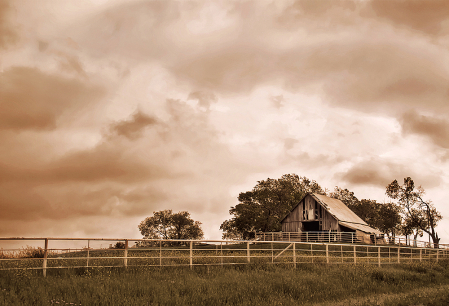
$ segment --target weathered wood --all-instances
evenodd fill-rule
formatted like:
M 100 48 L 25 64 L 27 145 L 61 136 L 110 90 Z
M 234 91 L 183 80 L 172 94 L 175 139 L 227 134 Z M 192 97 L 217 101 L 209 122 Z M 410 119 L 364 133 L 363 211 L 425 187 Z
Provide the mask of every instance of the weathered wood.
M 45 238 L 44 250 L 43 267 L 43 276 L 46 277 L 47 273 L 47 264 L 48 248 L 48 238 Z
M 220 242 L 220 252 L 221 264 L 223 267 L 223 253 L 222 242 Z
M 190 249 L 189 256 L 190 262 L 189 260 L 190 264 L 190 267 L 192 270 L 193 266 L 193 241 L 190 241 Z
M 381 256 L 380 245 L 378 248 L 378 265 L 380 268 L 381 264 Z
M 292 243 L 288 246 L 282 251 L 277 255 L 276 255 L 274 259 L 276 259 L 288 249 L 294 244 Z
M 353 248 L 354 256 L 354 264 L 358 263 L 357 262 L 356 257 L 357 259 L 356 251 L 356 247 L 354 244 Z
M 125 239 L 125 243 L 124 258 L 124 266 L 127 267 L 128 265 L 128 240 Z
M 296 252 L 295 243 L 293 243 L 293 257 L 294 267 L 296 270 Z
M 87 247 L 87 256 L 86 263 L 86 267 L 89 267 L 89 260 L 90 244 L 90 240 L 88 240 Z

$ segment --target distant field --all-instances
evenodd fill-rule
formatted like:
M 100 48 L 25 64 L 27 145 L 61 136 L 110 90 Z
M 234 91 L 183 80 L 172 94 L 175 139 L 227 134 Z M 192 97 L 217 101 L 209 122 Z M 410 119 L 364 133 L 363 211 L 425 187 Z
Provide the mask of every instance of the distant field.
M 445 305 L 449 304 L 449 264 L 447 260 L 441 260 L 437 263 L 421 263 L 394 265 L 379 268 L 374 265 L 350 265 L 298 264 L 296 269 L 286 266 L 257 265 L 227 266 L 195 266 L 192 270 L 188 267 L 138 267 L 49 269 L 46 278 L 42 277 L 42 270 L 24 270 L 0 271 L 0 305 L 240 305 Z

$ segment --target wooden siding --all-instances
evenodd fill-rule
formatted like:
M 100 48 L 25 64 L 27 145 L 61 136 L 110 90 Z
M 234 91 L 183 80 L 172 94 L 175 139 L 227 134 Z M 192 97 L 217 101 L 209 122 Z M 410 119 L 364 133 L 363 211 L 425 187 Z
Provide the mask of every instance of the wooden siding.
M 291 212 L 282 222 L 282 232 L 301 232 L 304 228 L 302 223 L 305 222 L 316 221 L 320 222 L 320 230 L 325 231 L 331 231 L 329 230 L 338 231 L 339 227 L 338 222 L 334 217 L 311 196 L 307 195 Z

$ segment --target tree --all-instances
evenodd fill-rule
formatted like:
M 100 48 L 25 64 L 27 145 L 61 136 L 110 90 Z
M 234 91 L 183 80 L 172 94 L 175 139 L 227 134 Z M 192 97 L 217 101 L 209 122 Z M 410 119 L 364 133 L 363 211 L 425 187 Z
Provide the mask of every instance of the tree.
M 378 229 L 389 237 L 395 238 L 396 234 L 400 232 L 401 228 L 401 222 L 402 220 L 399 207 L 393 203 L 377 203 L 376 217 L 373 223 L 373 227 Z
M 424 201 L 422 197 L 425 193 L 424 189 L 420 186 L 415 189 L 414 181 L 410 177 L 404 178 L 404 186 L 400 186 L 396 179 L 386 187 L 386 193 L 390 198 L 398 200 L 398 203 L 402 209 L 402 212 L 404 216 L 404 230 L 410 232 L 415 232 L 415 237 L 418 235 L 420 230 L 429 234 L 436 248 L 438 246 L 440 239 L 435 229 L 438 223 L 442 218 L 441 214 L 436 209 L 430 201 Z
M 164 211 L 154 212 L 152 217 L 147 217 L 140 223 L 138 227 L 144 238 L 151 239 L 202 239 L 204 235 L 201 227 L 201 223 L 192 219 L 187 211 L 182 211 L 174 214 L 171 210 L 162 210 Z
M 268 179 L 257 182 L 256 186 L 250 191 L 240 193 L 238 197 L 239 204 L 231 208 L 229 212 L 234 218 L 224 221 L 219 228 L 223 231 L 223 239 L 250 239 L 254 238 L 256 232 L 281 231 L 281 221 L 301 199 L 307 192 L 312 192 L 324 194 L 323 189 L 314 180 L 310 180 L 305 177 L 300 177 L 295 174 L 286 174 L 278 179 Z

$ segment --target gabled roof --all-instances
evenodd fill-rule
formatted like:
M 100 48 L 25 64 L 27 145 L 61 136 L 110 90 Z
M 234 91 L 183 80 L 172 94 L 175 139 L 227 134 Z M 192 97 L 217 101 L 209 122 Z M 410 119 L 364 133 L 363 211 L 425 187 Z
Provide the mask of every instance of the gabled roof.
M 293 211 L 307 195 L 311 196 L 319 203 L 333 216 L 334 216 L 341 225 L 368 233 L 383 234 L 380 231 L 371 227 L 350 209 L 341 201 L 337 199 L 331 198 L 327 196 L 315 193 L 307 193 L 292 210 Z M 282 221 L 286 218 L 285 217 Z
M 348 222 L 369 225 L 359 217 L 340 200 L 333 198 L 328 197 L 324 195 L 313 193 L 311 196 L 325 207 L 327 211 L 333 215 L 338 221 L 344 221 Z

